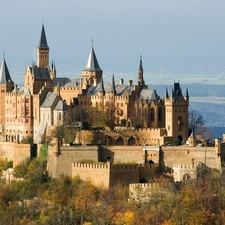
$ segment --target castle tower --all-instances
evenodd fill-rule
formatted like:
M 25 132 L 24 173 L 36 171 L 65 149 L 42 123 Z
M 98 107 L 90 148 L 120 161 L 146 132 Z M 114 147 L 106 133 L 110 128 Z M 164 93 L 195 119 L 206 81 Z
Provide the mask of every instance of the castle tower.
M 164 99 L 165 105 L 165 127 L 167 130 L 167 135 L 173 137 L 173 140 L 179 139 L 182 141 L 186 141 L 188 137 L 188 111 L 189 101 L 188 90 L 186 93 L 186 97 L 182 96 L 182 91 L 179 83 L 174 83 L 174 86 L 172 92 L 172 97 L 169 97 L 169 96 L 167 91 L 166 96 Z
M 49 65 L 49 48 L 48 46 L 46 37 L 45 32 L 44 24 L 42 24 L 42 28 L 41 33 L 40 40 L 39 44 L 37 48 L 37 67 L 48 67 Z
M 194 147 L 196 147 L 196 137 L 193 132 L 194 131 L 192 131 L 188 139 L 189 143 L 189 146 Z
M 82 77 L 87 79 L 90 80 L 90 84 L 93 84 L 93 82 L 96 78 L 96 83 L 99 83 L 101 80 L 103 71 L 101 69 L 98 63 L 97 57 L 96 57 L 94 49 L 92 44 L 92 46 L 89 55 L 87 63 L 85 68 L 82 72 Z
M 12 80 L 6 63 L 5 58 L 6 57 L 3 57 L 2 66 L 1 64 L 0 73 L 0 130 L 1 134 L 4 130 L 5 118 L 5 98 L 6 92 L 10 92 L 13 90 L 14 86 L 14 84 Z
M 51 73 L 50 76 L 52 80 L 55 78 L 56 78 L 56 69 L 55 62 L 52 61 L 51 69 Z
M 140 56 L 139 70 L 138 73 L 138 85 L 142 86 L 143 88 L 147 88 L 147 85 L 146 87 L 143 75 L 143 69 L 142 60 L 142 56 Z

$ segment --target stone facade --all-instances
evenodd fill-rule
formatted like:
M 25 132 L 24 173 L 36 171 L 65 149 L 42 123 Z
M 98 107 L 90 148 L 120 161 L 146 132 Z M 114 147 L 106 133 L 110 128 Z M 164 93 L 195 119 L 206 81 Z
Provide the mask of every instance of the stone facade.
M 149 89 L 145 83 L 142 61 L 140 57 L 138 73 L 138 78 L 136 82 L 129 80 L 126 85 L 121 77 L 119 84 L 115 84 L 115 79 L 113 74 L 111 83 L 105 84 L 103 80 L 103 71 L 99 65 L 93 46 L 91 48 L 87 63 L 79 78 L 56 77 L 55 61 L 49 66 L 50 52 L 45 32 L 44 25 L 42 25 L 40 42 L 37 48 L 37 65 L 34 61 L 27 69 L 24 75 L 24 85 L 20 87 L 15 84 L 12 80 L 4 58 L 1 68 L 0 75 L 0 133 L 3 141 L 13 142 L 15 140 L 20 141 L 28 136 L 33 137 L 36 143 L 41 143 L 50 134 L 45 134 L 56 126 L 63 125 L 72 127 L 79 123 L 85 123 L 92 127 L 97 127 L 102 125 L 103 117 L 107 119 L 103 126 L 110 130 L 124 130 L 128 132 L 139 128 L 139 140 L 134 136 L 129 141 L 127 133 L 121 131 L 121 139 L 118 140 L 111 136 L 103 137 L 102 141 L 107 141 L 113 145 L 121 145 L 120 141 L 124 140 L 124 145 L 140 144 L 153 145 L 164 144 L 166 139 L 172 142 L 178 138 L 183 142 L 187 141 L 188 113 L 189 97 L 187 92 L 184 96 L 179 83 L 174 83 L 173 91 L 170 97 L 167 91 L 165 97 L 161 98 L 154 89 Z
M 101 146 L 97 147 L 91 146 L 66 146 L 60 147 L 56 144 L 49 149 L 48 170 L 51 176 L 56 177 L 60 176 L 62 174 L 66 174 L 70 176 L 74 176 L 78 175 L 83 179 L 90 180 L 95 184 L 100 186 L 104 184 L 105 187 L 110 187 L 122 180 L 124 181 L 123 185 L 127 185 L 129 183 L 135 183 L 141 180 L 151 182 L 157 172 L 168 174 L 174 177 L 175 181 L 181 181 L 187 175 L 191 178 L 195 178 L 197 173 L 196 168 L 200 165 L 204 165 L 209 168 L 221 172 L 221 155 L 224 155 L 225 145 L 216 139 L 214 147 L 194 147 L 185 145 L 177 146 L 112 146 Z M 83 160 L 92 160 L 96 162 L 107 162 L 107 164 L 84 164 L 78 163 Z M 124 166 L 125 162 L 128 168 L 132 168 L 132 173 L 127 171 Z M 132 167 L 128 167 L 131 163 L 137 165 Z M 121 170 L 115 168 L 124 168 Z M 55 139 L 55 143 L 57 143 L 57 139 Z M 136 166 L 139 164 L 144 166 Z M 114 166 L 114 164 L 119 164 Z
M 106 164 L 100 164 L 78 163 L 74 163 L 72 166 L 72 177 L 79 176 L 82 180 L 89 181 L 96 186 L 102 188 L 109 189 L 107 188 L 113 187 L 119 184 L 123 186 L 128 186 L 130 182 L 131 183 L 136 183 L 140 181 L 141 179 L 145 178 L 153 178 L 153 174 L 154 174 L 158 171 L 158 167 L 155 163 L 155 165 L 144 165 L 140 164 L 130 165 L 113 165 L 113 164 L 109 162 Z

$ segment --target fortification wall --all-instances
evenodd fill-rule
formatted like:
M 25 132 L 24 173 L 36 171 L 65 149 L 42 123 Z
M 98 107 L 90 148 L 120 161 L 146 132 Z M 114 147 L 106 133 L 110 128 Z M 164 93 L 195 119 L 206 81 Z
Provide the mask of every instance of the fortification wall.
M 100 160 L 103 161 L 108 161 L 117 163 L 126 162 L 137 162 L 135 163 L 140 164 L 144 163 L 144 155 L 143 146 L 102 146 L 100 152 Z
M 97 162 L 99 160 L 98 153 L 98 147 L 96 146 L 76 146 L 78 147 L 72 146 L 62 146 L 60 150 L 60 152 L 56 152 L 54 148 L 54 147 L 49 146 L 49 152 L 48 156 L 47 169 L 52 177 L 58 177 L 62 174 L 69 175 L 67 176 L 72 176 L 72 163 L 79 162 L 85 159 L 92 160 Z
M 119 183 L 123 186 L 128 186 L 130 182 L 131 183 L 138 183 L 139 181 L 139 166 L 137 165 L 112 165 L 110 172 L 110 187 L 112 187 L 118 184 Z
M 9 161 L 13 161 L 13 167 L 15 167 L 22 163 L 27 157 L 30 157 L 30 144 L 21 144 L 10 142 L 0 142 L 0 157 L 7 159 Z
M 72 166 L 72 177 L 74 177 L 78 175 L 82 180 L 89 181 L 94 185 L 98 187 L 108 189 L 110 185 L 109 181 L 110 179 L 110 163 L 104 164 L 97 164 L 79 163 L 73 163 Z
M 219 170 L 221 169 L 221 160 L 219 156 L 215 147 L 199 147 L 179 146 L 163 146 L 162 149 L 161 162 L 165 167 L 165 171 L 169 172 L 173 168 L 173 164 L 190 164 L 194 163 L 196 165 L 201 162 L 205 164 L 209 167 Z
M 155 176 L 155 174 L 159 172 L 159 164 L 157 163 L 152 163 L 154 164 L 149 164 L 139 165 L 139 180 L 150 182 Z

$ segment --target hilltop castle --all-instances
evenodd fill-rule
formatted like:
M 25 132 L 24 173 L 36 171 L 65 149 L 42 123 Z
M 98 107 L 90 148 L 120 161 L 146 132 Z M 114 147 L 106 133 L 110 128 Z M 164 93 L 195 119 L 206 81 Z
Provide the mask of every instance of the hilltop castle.
M 55 62 L 50 65 L 49 60 L 49 48 L 46 37 L 44 25 L 42 25 L 40 40 L 37 50 L 37 64 L 34 63 L 28 67 L 24 75 L 24 86 L 22 87 L 15 85 L 10 74 L 4 57 L 1 67 L 0 74 L 0 125 L 1 141 L 18 142 L 31 135 L 36 143 L 42 142 L 43 135 L 52 128 L 58 125 L 72 125 L 78 122 L 84 122 L 94 116 L 92 109 L 96 109 L 96 118 L 100 117 L 100 112 L 105 112 L 110 122 L 108 125 L 110 131 L 116 127 L 125 130 L 134 130 L 139 127 L 150 131 L 142 134 L 147 137 L 154 136 L 154 138 L 144 138 L 139 137 L 128 140 L 127 145 L 145 144 L 152 145 L 164 144 L 166 140 L 172 141 L 179 139 L 182 141 L 186 141 L 188 137 L 188 114 L 189 98 L 187 89 L 184 97 L 179 83 L 175 83 L 172 92 L 171 97 L 166 89 L 165 93 L 165 97 L 161 98 L 154 89 L 149 89 L 145 83 L 142 62 L 142 58 L 140 58 L 137 81 L 135 85 L 130 79 L 126 85 L 122 77 L 119 84 L 115 83 L 114 75 L 112 75 L 112 82 L 104 85 L 103 72 L 99 65 L 93 46 L 91 48 L 87 63 L 80 78 L 57 78 Z M 117 135 L 118 139 L 115 140 L 109 135 L 102 137 L 107 139 L 109 145 L 125 145 L 123 137 Z

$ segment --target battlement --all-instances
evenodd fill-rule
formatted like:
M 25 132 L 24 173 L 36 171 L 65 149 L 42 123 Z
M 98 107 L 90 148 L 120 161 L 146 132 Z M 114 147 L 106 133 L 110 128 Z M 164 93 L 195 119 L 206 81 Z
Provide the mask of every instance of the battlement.
M 71 86 L 67 86 L 65 87 L 60 87 L 60 91 L 79 91 L 80 89 L 80 87 Z M 55 92 L 57 90 L 57 86 L 55 86 L 54 89 Z
M 152 183 L 154 182 L 150 183 L 133 183 L 129 184 L 129 189 L 132 188 L 132 189 L 137 188 L 139 188 L 144 189 L 149 188 L 153 189 L 161 187 L 160 186 L 160 184 L 158 183 L 154 183 L 156 182 Z
M 100 169 L 109 169 L 110 167 L 109 163 L 105 164 L 99 163 L 73 163 L 73 167 L 80 168 L 85 168 Z
M 109 162 L 105 163 L 73 163 L 73 167 L 80 168 L 85 168 L 102 169 L 109 169 L 113 171 L 114 170 L 133 170 L 146 169 L 157 168 L 160 166 L 157 164 L 113 164 Z
M 196 165 L 194 164 L 173 164 L 173 169 L 195 169 L 196 167 Z

